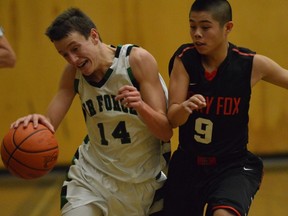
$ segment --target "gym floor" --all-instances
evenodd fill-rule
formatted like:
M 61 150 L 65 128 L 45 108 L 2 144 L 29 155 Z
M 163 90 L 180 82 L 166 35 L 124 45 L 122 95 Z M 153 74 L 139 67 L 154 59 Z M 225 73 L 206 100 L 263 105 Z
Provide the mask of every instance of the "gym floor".
M 2 172 L 0 176 L 0 206 L 1 216 L 60 216 L 59 206 L 60 200 L 59 196 L 62 183 L 65 177 L 65 172 L 61 169 L 57 169 L 46 176 L 36 180 L 23 180 L 16 178 L 5 172 Z M 249 215 L 252 216 L 264 216 L 287 215 L 288 209 L 287 201 L 288 199 L 288 159 L 284 159 L 282 160 L 264 160 L 265 172 L 262 184 L 260 190 L 257 194 L 251 208 Z

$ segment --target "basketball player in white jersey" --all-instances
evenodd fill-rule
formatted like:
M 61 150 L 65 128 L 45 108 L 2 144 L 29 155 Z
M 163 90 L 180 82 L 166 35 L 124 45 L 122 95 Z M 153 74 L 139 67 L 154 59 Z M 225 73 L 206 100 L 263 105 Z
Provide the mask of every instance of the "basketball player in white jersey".
M 18 127 L 21 122 L 26 126 L 31 120 L 36 128 L 39 123 L 45 124 L 54 133 L 67 112 L 74 98 L 78 94 L 81 102 L 88 134 L 76 152 L 61 191 L 61 210 L 63 216 L 132 216 L 161 215 L 162 205 L 161 189 L 166 178 L 163 172 L 167 164 L 164 156 L 169 156 L 170 148 L 169 141 L 172 135 L 172 130 L 166 116 L 166 87 L 158 72 L 157 63 L 151 54 L 142 48 L 132 45 L 126 45 L 113 47 L 103 43 L 95 24 L 82 12 L 76 8 L 71 8 L 59 15 L 47 29 L 46 34 L 53 43 L 57 51 L 68 63 L 61 78 L 59 90 L 50 103 L 46 115 L 34 114 L 22 117 L 12 123 L 12 127 Z

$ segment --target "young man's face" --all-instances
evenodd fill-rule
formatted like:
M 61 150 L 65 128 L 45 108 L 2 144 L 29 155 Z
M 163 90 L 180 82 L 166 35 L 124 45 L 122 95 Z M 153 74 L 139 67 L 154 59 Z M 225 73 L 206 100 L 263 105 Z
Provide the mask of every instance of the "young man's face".
M 190 34 L 194 44 L 195 44 L 197 50 L 200 54 L 205 55 L 213 54 L 213 51 L 217 51 L 217 48 L 222 47 L 223 45 L 227 46 L 227 32 L 226 25 L 223 26 L 225 27 L 220 26 L 220 23 L 214 19 L 212 17 L 211 13 L 205 11 L 195 12 L 192 11 L 189 18 L 190 28 Z
M 77 32 L 72 32 L 66 37 L 58 41 L 54 41 L 54 45 L 60 55 L 62 55 L 68 63 L 72 65 L 76 68 L 80 70 L 82 74 L 87 76 L 94 72 L 95 56 L 95 43 L 93 43 L 93 38 L 92 40 L 91 35 L 87 40 L 84 36 Z

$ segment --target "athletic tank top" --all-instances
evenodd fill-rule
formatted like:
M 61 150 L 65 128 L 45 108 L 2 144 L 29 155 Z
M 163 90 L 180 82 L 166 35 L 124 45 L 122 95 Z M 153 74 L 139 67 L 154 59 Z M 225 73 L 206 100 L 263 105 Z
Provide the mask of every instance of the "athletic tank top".
M 165 161 L 161 152 L 161 141 L 154 136 L 140 118 L 135 110 L 123 106 L 120 102 L 115 100 L 115 96 L 117 95 L 119 88 L 125 85 L 133 85 L 137 87 L 137 83 L 133 76 L 129 63 L 129 55 L 133 45 L 127 44 L 116 48 L 115 56 L 112 64 L 101 81 L 97 83 L 88 83 L 82 75 L 80 71 L 76 71 L 75 84 L 75 89 L 80 98 L 88 132 L 89 141 L 85 144 L 85 148 L 79 148 L 81 154 L 87 163 L 110 176 L 122 181 L 138 183 L 136 182 L 142 182 L 155 177 L 165 165 Z
M 219 67 L 215 76 L 208 80 L 205 74 L 205 70 L 202 65 L 200 56 L 193 44 L 185 44 L 180 46 L 171 59 L 169 63 L 169 73 L 172 69 L 175 56 L 180 58 L 189 76 L 190 80 L 187 95 L 187 99 L 194 94 L 202 94 L 206 99 L 207 107 L 197 111 L 195 110 L 189 117 L 186 123 L 179 127 L 179 147 L 185 151 L 196 155 L 213 156 L 228 157 L 239 152 L 246 151 L 246 147 L 248 142 L 248 114 L 251 92 L 251 75 L 253 60 L 255 53 L 245 48 L 239 48 L 232 44 L 229 44 L 228 52 L 227 56 L 223 62 Z

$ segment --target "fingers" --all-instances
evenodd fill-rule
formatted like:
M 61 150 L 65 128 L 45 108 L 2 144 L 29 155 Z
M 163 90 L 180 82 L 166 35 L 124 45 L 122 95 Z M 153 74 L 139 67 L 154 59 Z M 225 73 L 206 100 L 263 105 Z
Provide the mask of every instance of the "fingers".
M 31 114 L 32 115 L 25 116 L 18 119 L 14 122 L 12 123 L 10 127 L 12 128 L 16 128 L 21 124 L 23 124 L 23 126 L 25 129 L 28 125 L 31 120 L 32 122 L 33 115 Z
M 122 87 L 118 90 L 118 95 L 114 98 L 117 100 L 121 100 L 126 98 L 132 95 L 133 94 L 130 94 L 134 92 L 138 90 L 133 86 L 126 85 Z
M 129 85 L 125 85 L 123 86 L 118 90 L 118 94 L 121 94 L 123 92 L 128 92 L 138 90 L 133 86 Z
M 115 98 L 115 100 L 121 101 L 121 104 L 127 107 L 132 107 L 137 106 L 138 103 L 142 101 L 140 93 L 134 86 L 125 85 L 119 89 L 118 94 Z
M 188 99 L 191 101 L 191 102 L 198 106 L 198 108 L 202 108 L 206 106 L 206 101 L 204 97 L 201 95 L 198 94 L 194 95 Z
M 136 109 L 141 103 L 142 101 L 141 97 L 139 92 L 136 92 L 131 94 L 131 93 L 126 96 L 121 100 L 120 100 L 122 105 L 124 105 L 126 107 L 132 108 L 132 107 Z
M 31 121 L 32 123 L 34 128 L 37 128 L 39 124 L 40 123 L 44 125 L 50 130 L 54 133 L 55 131 L 53 126 L 50 122 L 44 115 L 38 114 L 32 114 L 25 116 L 18 119 L 10 125 L 10 128 L 16 128 L 20 126 L 21 123 L 25 129 Z
M 187 100 L 183 103 L 184 108 L 187 112 L 192 113 L 193 109 L 194 110 L 200 109 L 206 107 L 206 101 L 204 97 L 201 95 L 198 94 L 194 95 Z

